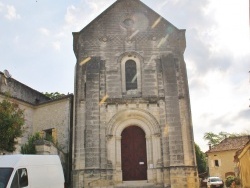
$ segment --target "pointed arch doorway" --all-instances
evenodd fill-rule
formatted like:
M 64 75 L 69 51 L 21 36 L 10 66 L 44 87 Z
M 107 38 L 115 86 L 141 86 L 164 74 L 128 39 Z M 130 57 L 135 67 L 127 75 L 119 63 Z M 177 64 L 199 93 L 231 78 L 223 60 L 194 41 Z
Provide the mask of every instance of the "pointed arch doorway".
M 136 126 L 133 125 L 126 128 L 122 131 L 121 137 L 121 144 L 122 166 L 122 173 L 123 181 L 143 180 L 147 180 L 147 163 L 146 146 L 146 142 L 145 133 L 140 127 Z

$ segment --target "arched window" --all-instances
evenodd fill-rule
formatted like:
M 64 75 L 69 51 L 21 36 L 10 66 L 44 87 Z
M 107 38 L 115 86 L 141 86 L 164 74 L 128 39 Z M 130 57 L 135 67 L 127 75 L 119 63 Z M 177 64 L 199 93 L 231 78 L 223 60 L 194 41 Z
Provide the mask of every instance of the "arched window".
M 127 62 L 126 60 L 125 67 L 126 85 L 126 89 L 127 91 L 130 90 L 137 89 L 138 85 L 137 84 L 137 73 L 136 62 L 133 60 L 128 60 Z
M 121 76 L 122 92 L 123 96 L 140 96 L 141 94 L 141 64 L 143 61 L 142 57 L 138 54 L 135 52 L 128 52 L 130 53 L 125 53 L 121 55 L 118 61 L 119 62 L 121 63 Z

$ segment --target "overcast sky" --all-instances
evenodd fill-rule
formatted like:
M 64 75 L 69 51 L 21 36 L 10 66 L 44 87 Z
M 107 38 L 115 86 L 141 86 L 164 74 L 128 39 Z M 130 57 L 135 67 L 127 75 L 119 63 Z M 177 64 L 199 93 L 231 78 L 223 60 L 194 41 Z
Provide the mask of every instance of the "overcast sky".
M 185 53 L 185 58 L 188 74 L 195 143 L 196 142 L 204 152 L 209 148 L 203 138 L 205 132 L 211 132 L 218 133 L 222 131 L 233 133 L 250 133 L 250 92 L 249 73 L 250 69 L 249 24 L 249 0 L 140 0 L 180 29 L 186 29 L 186 35 L 187 47 Z M 78 32 L 116 0 L 62 0 L 58 1 L 46 0 L 0 0 L 0 71 L 7 69 L 13 78 L 40 92 L 48 92 L 73 93 L 74 79 L 74 68 L 76 61 L 73 51 L 73 43 L 72 32 Z

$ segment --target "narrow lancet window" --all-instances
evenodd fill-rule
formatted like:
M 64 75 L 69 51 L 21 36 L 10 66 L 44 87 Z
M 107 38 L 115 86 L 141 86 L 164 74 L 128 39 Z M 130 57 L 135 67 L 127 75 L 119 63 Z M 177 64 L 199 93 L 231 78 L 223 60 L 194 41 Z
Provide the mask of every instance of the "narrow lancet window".
M 129 90 L 137 89 L 137 75 L 136 62 L 132 60 L 128 60 L 127 62 L 126 60 L 125 67 L 126 83 L 126 88 L 127 92 Z

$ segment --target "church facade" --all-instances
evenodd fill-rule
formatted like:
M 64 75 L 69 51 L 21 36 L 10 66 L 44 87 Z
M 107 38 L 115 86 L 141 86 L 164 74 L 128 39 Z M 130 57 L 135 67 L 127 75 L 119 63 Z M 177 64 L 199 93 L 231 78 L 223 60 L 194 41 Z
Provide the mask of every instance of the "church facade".
M 73 46 L 76 57 L 75 77 L 74 114 L 72 161 L 72 184 L 73 188 L 88 187 L 127 187 L 131 185 L 141 187 L 170 187 L 174 188 L 193 187 L 198 187 L 198 179 L 195 156 L 188 84 L 184 54 L 186 45 L 185 40 L 185 30 L 180 30 L 144 4 L 138 0 L 118 0 L 79 32 L 73 32 Z
M 179 29 L 148 7 L 139 0 L 118 0 L 79 32 L 73 32 L 73 46 L 76 57 L 75 76 L 75 87 L 74 96 L 70 94 L 58 99 L 52 100 L 41 93 L 0 72 L 0 101 L 6 99 L 6 94 L 12 102 L 17 103 L 25 112 L 25 131 L 22 138 L 18 138 L 17 150 L 13 153 L 20 153 L 21 146 L 27 142 L 29 136 L 38 132 L 45 136 L 52 136 L 58 145 L 60 150 L 55 153 L 60 155 L 65 171 L 66 184 L 73 188 L 104 187 L 114 188 L 125 187 L 149 187 L 194 188 L 198 187 L 197 165 L 195 158 L 194 142 L 186 67 L 184 59 L 184 52 L 186 47 L 185 36 L 185 30 Z M 42 147 L 43 154 L 52 154 L 46 142 L 38 146 Z M 0 150 L 0 155 L 4 153 Z

